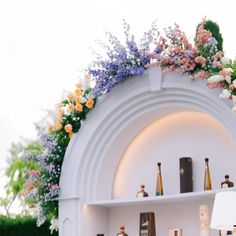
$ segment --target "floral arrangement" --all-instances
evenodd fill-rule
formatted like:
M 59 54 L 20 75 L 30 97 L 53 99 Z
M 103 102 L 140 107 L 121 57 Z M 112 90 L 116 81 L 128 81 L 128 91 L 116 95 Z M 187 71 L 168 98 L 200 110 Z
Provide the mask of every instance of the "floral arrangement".
M 233 110 L 236 111 L 236 62 L 227 59 L 223 57 L 223 52 L 218 49 L 222 49 L 222 41 L 220 33 L 205 27 L 209 24 L 218 27 L 215 23 L 204 19 L 197 27 L 195 42 L 191 43 L 178 25 L 165 29 L 164 33 L 159 32 L 155 24 L 153 24 L 151 30 L 144 34 L 139 44 L 136 43 L 133 36 L 129 33 L 129 25 L 124 22 L 125 42 L 125 46 L 115 37 L 111 34 L 107 33 L 109 45 L 100 44 L 107 54 L 104 57 L 97 55 L 96 59 L 89 68 L 87 68 L 83 76 L 76 85 L 75 90 L 67 94 L 65 98 L 59 104 L 52 123 L 48 123 L 48 129 L 40 134 L 41 141 L 44 147 L 44 152 L 36 157 L 36 160 L 39 164 L 40 168 L 30 173 L 25 191 L 26 197 L 30 199 L 38 209 L 38 225 L 40 225 L 45 221 L 46 217 L 57 218 L 58 205 L 57 201 L 60 191 L 59 181 L 60 177 L 61 167 L 67 146 L 73 134 L 78 132 L 89 111 L 94 108 L 98 99 L 105 94 L 111 91 L 114 86 L 128 79 L 134 78 L 135 75 L 142 75 L 146 69 L 156 66 L 160 66 L 163 70 L 163 75 L 173 71 L 183 74 L 187 74 L 192 79 L 198 78 L 207 80 L 209 88 L 221 88 L 222 90 L 220 97 L 232 99 L 234 104 Z M 53 224 L 52 229 L 55 228 Z

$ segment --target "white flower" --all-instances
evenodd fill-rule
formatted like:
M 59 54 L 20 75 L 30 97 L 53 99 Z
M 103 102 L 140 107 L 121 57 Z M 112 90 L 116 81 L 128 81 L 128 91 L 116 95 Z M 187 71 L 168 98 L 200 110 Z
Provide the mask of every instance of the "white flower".
M 225 76 L 227 77 L 224 77 L 228 84 L 232 83 L 231 82 L 231 77 L 229 76 Z
M 232 100 L 234 105 L 236 105 L 236 96 L 234 95 L 232 95 Z
M 214 75 L 210 77 L 207 79 L 208 84 L 209 83 L 215 83 L 220 82 L 225 80 L 225 78 L 223 76 L 219 75 Z
M 227 57 L 222 57 L 221 60 L 222 63 L 225 64 L 229 64 L 230 63 L 230 59 Z
M 236 80 L 235 81 L 234 79 L 233 84 L 236 89 Z
M 51 224 L 49 228 L 51 231 L 52 234 L 54 230 L 58 231 L 59 229 L 59 219 L 53 217 L 50 222 Z
M 227 89 L 223 89 L 222 93 L 218 96 L 221 98 L 229 98 L 231 95 L 231 91 Z
M 232 111 L 236 113 L 236 104 L 232 109 Z
M 81 96 L 80 101 L 82 104 L 87 102 L 87 99 L 84 97 L 82 97 Z

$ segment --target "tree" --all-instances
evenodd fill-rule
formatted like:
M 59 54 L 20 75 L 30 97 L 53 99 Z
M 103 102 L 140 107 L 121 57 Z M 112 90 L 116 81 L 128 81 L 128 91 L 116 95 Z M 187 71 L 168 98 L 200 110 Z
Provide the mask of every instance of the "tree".
M 19 200 L 21 205 L 26 209 L 27 201 L 22 193 L 26 185 L 27 178 L 30 172 L 30 171 L 40 169 L 36 161 L 35 162 L 35 157 L 43 152 L 43 148 L 40 143 L 36 140 L 32 141 L 23 139 L 17 143 L 13 143 L 9 151 L 8 166 L 6 170 L 7 182 L 5 186 L 6 192 L 6 197 L 1 199 L 0 199 L 2 206 L 4 206 L 7 215 L 11 214 L 10 213 L 10 209 L 13 203 L 17 199 Z

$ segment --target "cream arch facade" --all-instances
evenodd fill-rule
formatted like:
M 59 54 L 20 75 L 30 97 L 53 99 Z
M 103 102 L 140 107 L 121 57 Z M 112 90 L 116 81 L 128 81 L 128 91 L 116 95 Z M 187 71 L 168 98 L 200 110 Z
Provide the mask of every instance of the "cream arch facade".
M 180 76 L 174 73 L 162 78 L 160 68 L 151 68 L 145 72 L 145 74 L 137 78 L 133 78 L 114 88 L 112 92 L 104 96 L 98 103 L 94 110 L 90 112 L 85 122 L 78 133 L 71 140 L 67 149 L 63 164 L 60 182 L 61 192 L 59 202 L 60 236 L 89 236 L 95 235 L 93 229 L 88 230 L 89 227 L 93 228 L 89 222 L 93 222 L 95 228 L 107 233 L 107 222 L 109 215 L 109 211 L 105 208 L 93 208 L 86 205 L 87 202 L 106 199 L 112 199 L 114 175 L 124 152 L 129 144 L 143 129 L 153 122 L 175 112 L 184 111 L 198 111 L 208 114 L 222 124 L 236 142 L 236 116 L 232 113 L 231 108 L 232 104 L 228 101 L 219 100 L 219 90 L 211 90 L 206 86 L 206 82 L 201 80 L 191 80 L 184 76 Z

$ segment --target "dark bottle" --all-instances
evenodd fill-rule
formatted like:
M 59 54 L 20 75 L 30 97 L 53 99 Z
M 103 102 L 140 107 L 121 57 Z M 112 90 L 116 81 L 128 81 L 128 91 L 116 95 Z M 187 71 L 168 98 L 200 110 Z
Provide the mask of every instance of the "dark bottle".
M 192 166 L 192 161 L 191 157 L 183 157 L 179 159 L 179 163 L 180 181 L 180 193 L 192 192 L 193 190 L 193 183 Z
M 221 184 L 221 188 L 227 188 L 235 186 L 234 185 L 234 183 L 230 181 L 229 180 L 229 175 L 225 175 L 225 182 L 224 180 Z
M 157 164 L 158 168 L 157 173 L 156 188 L 156 196 L 164 195 L 163 194 L 163 186 L 162 179 L 161 168 L 161 164 L 159 161 Z
M 142 212 L 144 213 L 140 213 L 140 223 L 139 236 L 156 236 L 155 223 L 155 217 L 154 212 Z
M 125 226 L 124 225 L 120 225 L 120 232 L 116 234 L 118 235 L 116 236 L 127 236 L 129 235 L 125 233 Z
M 145 189 L 145 185 L 143 183 L 141 186 L 140 184 L 141 190 L 137 192 L 136 196 L 137 198 L 148 197 L 148 194 L 149 193 L 145 192 L 144 187 Z
M 209 166 L 209 159 L 207 158 L 205 158 L 205 169 L 204 184 L 204 190 L 211 190 L 212 188 L 210 173 Z

